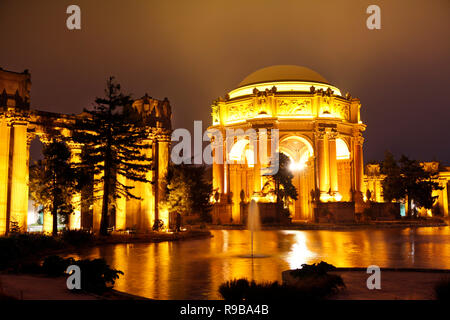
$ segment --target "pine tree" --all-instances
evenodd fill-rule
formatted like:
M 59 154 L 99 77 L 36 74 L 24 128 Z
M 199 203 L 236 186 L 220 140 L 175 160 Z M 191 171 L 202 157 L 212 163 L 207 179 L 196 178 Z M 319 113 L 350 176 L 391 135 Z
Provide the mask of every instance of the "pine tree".
M 68 217 L 73 211 L 72 198 L 76 191 L 77 183 L 76 172 L 70 162 L 71 153 L 66 143 L 53 141 L 49 144 L 44 146 L 43 151 L 44 159 L 37 162 L 30 167 L 30 192 L 31 198 L 37 204 L 42 205 L 42 210 L 51 212 L 53 219 L 53 235 L 57 235 L 58 214 L 61 217 Z
M 211 217 L 209 213 L 212 207 L 209 201 L 212 193 L 212 187 L 211 183 L 206 182 L 204 177 L 206 168 L 203 166 L 184 165 L 174 165 L 170 166 L 167 178 L 168 183 L 166 189 L 166 197 L 163 202 L 162 205 L 168 208 L 171 213 L 179 213 L 182 215 L 187 215 L 191 213 L 198 213 L 202 221 L 207 222 L 211 222 Z
M 279 168 L 276 174 L 272 175 L 268 183 L 272 182 L 274 186 L 274 190 L 276 197 L 277 208 L 278 212 L 283 211 L 284 207 L 289 199 L 298 200 L 298 193 L 295 187 L 292 183 L 294 176 L 289 168 L 290 163 L 290 159 L 283 153 L 279 153 Z
M 74 141 L 83 145 L 83 152 L 80 167 L 90 169 L 94 176 L 93 183 L 95 189 L 102 188 L 102 209 L 100 227 L 100 235 L 107 235 L 108 223 L 109 216 L 114 208 L 115 199 L 121 197 L 141 199 L 132 192 L 133 187 L 127 184 L 122 183 L 117 179 L 118 175 L 124 176 L 129 181 L 151 183 L 145 175 L 151 168 L 152 158 L 146 155 L 146 150 L 152 147 L 148 141 L 149 135 L 148 130 L 141 120 L 133 114 L 131 106 L 132 102 L 130 95 L 126 95 L 121 92 L 120 85 L 115 82 L 114 77 L 109 77 L 105 91 L 105 98 L 96 98 L 93 110 L 85 110 L 87 117 L 80 118 L 76 123 L 73 137 Z
M 436 198 L 432 196 L 432 191 L 442 189 L 437 182 L 432 181 L 436 177 L 436 173 L 425 170 L 423 166 L 419 161 L 410 159 L 403 154 L 398 163 L 390 152 L 386 152 L 382 167 L 382 171 L 386 176 L 382 183 L 384 200 L 391 201 L 407 200 L 408 204 L 408 216 L 412 217 L 412 201 L 418 207 L 423 207 L 427 209 L 431 209 Z

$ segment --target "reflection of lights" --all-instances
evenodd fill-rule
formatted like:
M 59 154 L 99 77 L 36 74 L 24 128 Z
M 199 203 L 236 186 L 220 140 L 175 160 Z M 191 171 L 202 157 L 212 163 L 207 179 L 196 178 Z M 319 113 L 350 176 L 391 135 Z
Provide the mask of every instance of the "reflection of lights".
M 338 192 L 336 192 L 334 196 L 335 201 L 339 201 L 338 202 L 342 200 L 342 195 Z
M 227 251 L 229 242 L 229 234 L 227 230 L 222 230 L 223 238 L 223 242 L 222 251 L 225 252 Z
M 306 234 L 302 231 L 282 231 L 283 233 L 288 235 L 290 234 L 294 235 L 294 243 L 291 248 L 290 252 L 288 253 L 287 260 L 291 269 L 295 269 L 300 268 L 302 264 L 307 263 L 313 258 L 315 257 L 315 254 L 309 250 L 306 244 Z

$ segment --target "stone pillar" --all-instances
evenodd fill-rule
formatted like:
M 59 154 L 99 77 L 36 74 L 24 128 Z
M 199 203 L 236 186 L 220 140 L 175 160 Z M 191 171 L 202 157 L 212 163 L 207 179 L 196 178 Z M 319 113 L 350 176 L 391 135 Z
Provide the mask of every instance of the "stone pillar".
M 138 229 L 145 231 L 151 231 L 153 227 L 154 222 L 156 213 L 155 204 L 155 192 L 152 184 L 145 182 L 135 182 L 136 185 L 138 185 L 141 192 L 140 196 L 141 200 L 137 200 L 140 202 L 140 216 Z M 141 152 L 147 157 L 152 159 L 156 159 L 158 157 L 154 157 L 154 149 L 158 148 L 159 143 L 155 142 L 155 144 L 152 140 L 148 140 L 144 143 L 147 144 L 152 145 L 152 148 L 143 149 Z M 153 174 L 152 170 L 148 170 L 145 175 L 145 178 L 149 181 L 153 181 Z M 116 209 L 116 224 L 117 222 L 117 207 Z M 158 169 L 160 166 L 158 162 Z M 159 150 L 157 154 L 160 154 Z M 159 187 L 159 183 L 157 186 Z
M 115 210 L 116 218 L 116 222 L 115 229 L 118 230 L 126 230 L 126 202 L 127 200 L 125 196 L 121 195 L 121 197 L 116 199 L 116 212 Z M 117 174 L 117 178 L 118 182 L 124 185 L 127 185 L 127 181 L 126 177 L 120 174 Z
M 253 146 L 254 161 L 253 174 L 253 196 L 255 197 L 259 197 L 261 193 L 262 186 L 261 185 L 261 161 L 259 155 L 260 150 L 259 149 L 259 141 L 258 137 L 256 137 L 255 142 Z
M 158 186 L 157 190 L 157 194 L 155 198 L 155 208 L 157 208 L 159 204 L 165 196 L 165 191 L 167 183 L 167 178 L 169 159 L 169 142 L 170 136 L 166 139 L 162 139 L 157 142 L 158 152 L 158 156 L 156 161 L 158 162 L 157 169 Z M 169 217 L 168 212 L 160 212 L 156 209 L 157 215 L 155 215 L 155 219 L 163 220 L 165 226 L 167 227 L 169 224 Z
M 355 184 L 355 188 L 357 192 L 361 192 L 362 193 L 364 174 L 363 169 L 364 171 L 363 160 L 363 144 L 364 138 L 360 136 L 355 138 L 355 177 L 356 179 Z
M 28 196 L 27 175 L 28 171 L 27 166 L 27 126 L 28 122 L 24 119 L 18 118 L 20 119 L 14 119 L 12 125 L 12 144 L 13 150 L 11 150 L 12 156 L 12 164 L 10 168 L 11 185 L 10 200 L 10 228 L 12 222 L 17 222 L 21 232 L 27 232 Z
M 320 200 L 324 201 L 328 200 L 329 196 L 330 183 L 329 178 L 329 151 L 327 135 L 324 131 L 320 131 L 322 132 L 318 132 L 318 150 L 317 155 L 319 167 L 318 166 L 319 174 L 319 180 Z
M 2 117 L 0 120 L 0 187 L 0 236 L 5 235 L 7 228 L 7 220 L 8 188 L 9 162 L 10 140 L 10 133 L 11 129 L 6 117 Z
M 448 182 L 445 180 L 444 180 L 442 185 L 440 185 L 444 188 L 441 190 L 440 189 L 441 195 L 441 208 L 439 209 L 443 210 L 441 212 L 444 217 L 448 218 L 449 216 L 449 212 L 448 193 Z
M 213 141 L 214 146 L 213 151 L 213 189 L 216 190 L 220 194 L 224 193 L 224 154 L 223 150 L 224 150 L 223 142 L 221 141 Z M 223 156 L 219 159 L 220 154 Z
M 78 192 L 72 196 L 72 200 L 73 212 L 69 217 L 69 230 L 77 230 L 81 229 L 81 192 Z M 69 147 L 71 152 L 71 156 L 70 163 L 77 163 L 81 162 L 81 145 L 77 144 L 70 144 Z
M 43 232 L 47 234 L 52 234 L 53 226 L 53 220 L 51 212 L 48 210 L 44 210 L 43 215 Z
M 342 198 L 341 197 L 338 191 L 338 173 L 336 153 L 336 143 L 337 133 L 332 131 L 329 135 L 329 160 L 330 178 L 330 182 L 331 196 L 333 196 L 334 200 L 338 201 Z
M 92 215 L 93 213 L 92 222 L 92 229 L 94 233 L 98 234 L 100 230 L 100 226 L 102 213 L 103 191 L 103 182 L 99 181 L 102 177 L 103 176 L 103 172 L 94 175 L 94 187 L 93 194 L 94 198 L 93 203 L 93 208 Z

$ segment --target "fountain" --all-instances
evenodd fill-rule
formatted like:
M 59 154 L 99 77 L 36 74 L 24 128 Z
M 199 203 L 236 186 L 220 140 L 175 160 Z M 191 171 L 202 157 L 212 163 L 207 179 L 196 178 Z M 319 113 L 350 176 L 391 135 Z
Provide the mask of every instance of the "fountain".
M 251 255 L 252 259 L 254 256 L 254 252 L 253 248 L 254 248 L 253 244 L 254 238 L 254 232 L 260 230 L 260 224 L 259 209 L 257 204 L 255 200 L 252 200 L 250 203 L 248 213 L 248 230 L 250 231 L 251 235 Z

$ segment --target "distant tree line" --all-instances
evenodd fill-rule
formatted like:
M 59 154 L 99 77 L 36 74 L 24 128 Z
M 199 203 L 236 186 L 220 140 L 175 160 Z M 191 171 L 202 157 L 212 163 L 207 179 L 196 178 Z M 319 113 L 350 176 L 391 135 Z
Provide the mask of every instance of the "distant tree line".
M 407 217 L 414 217 L 416 214 L 412 207 L 412 202 L 417 207 L 422 207 L 428 209 L 432 209 L 434 203 L 437 197 L 432 195 L 434 190 L 441 190 L 439 183 L 434 180 L 439 172 L 427 171 L 419 161 L 410 159 L 403 154 L 397 162 L 392 153 L 386 151 L 385 157 L 381 165 L 381 173 L 387 175 L 382 182 L 383 196 L 386 201 L 405 201 L 408 205 Z

